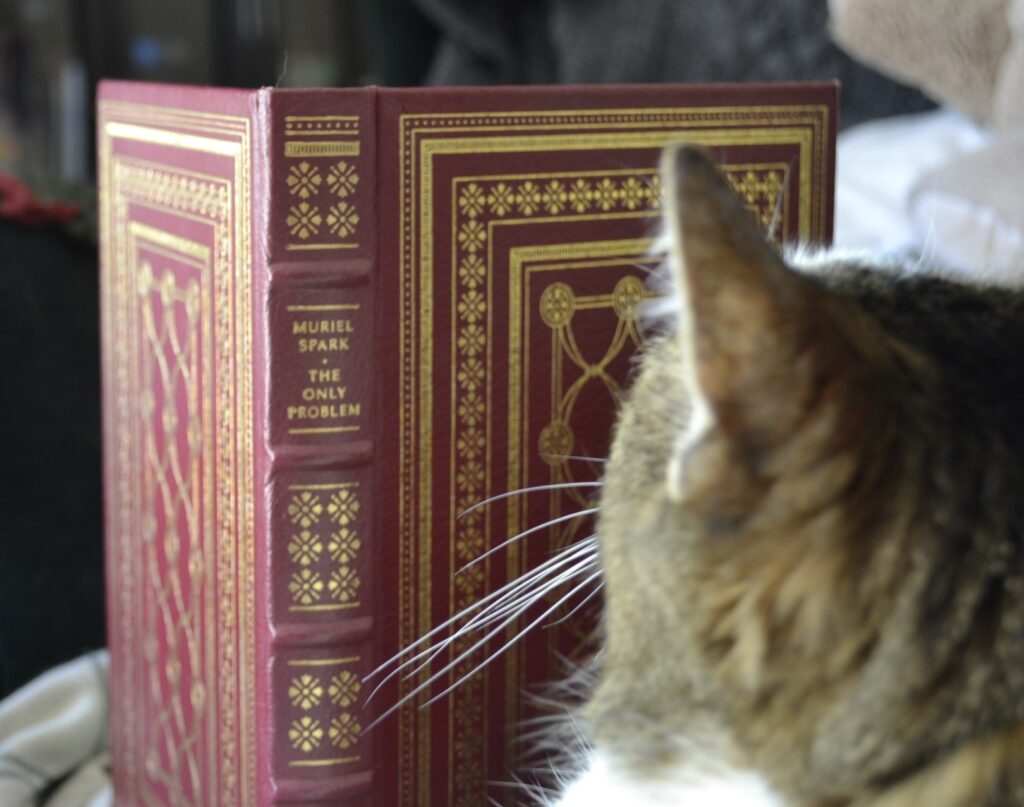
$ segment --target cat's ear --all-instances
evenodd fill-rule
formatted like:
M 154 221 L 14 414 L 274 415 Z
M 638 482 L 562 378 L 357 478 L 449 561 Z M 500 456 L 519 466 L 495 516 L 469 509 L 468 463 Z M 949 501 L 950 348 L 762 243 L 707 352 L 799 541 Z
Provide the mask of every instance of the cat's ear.
M 672 245 L 671 259 L 682 310 L 681 332 L 689 358 L 690 383 L 722 434 L 741 440 L 751 450 L 776 444 L 796 426 L 828 379 L 822 377 L 844 349 L 842 334 L 833 317 L 828 296 L 806 277 L 789 268 L 718 169 L 698 148 L 682 146 L 666 150 L 662 166 L 667 224 Z

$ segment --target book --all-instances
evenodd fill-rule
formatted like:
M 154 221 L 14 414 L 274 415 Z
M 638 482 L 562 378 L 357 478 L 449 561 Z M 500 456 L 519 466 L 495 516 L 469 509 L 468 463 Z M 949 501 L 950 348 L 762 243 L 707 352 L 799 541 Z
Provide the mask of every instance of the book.
M 836 98 L 834 85 L 548 87 L 468 89 L 233 90 L 105 82 L 98 95 L 105 491 L 113 765 L 119 805 L 345 805 L 349 807 L 474 807 L 509 798 L 489 784 L 511 779 L 521 748 L 516 741 L 535 695 L 563 673 L 558 659 L 586 653 L 593 624 L 580 592 L 556 590 L 539 606 L 549 618 L 445 696 L 435 699 L 530 623 L 526 617 L 507 626 L 472 657 L 444 669 L 478 637 L 462 638 L 412 677 L 392 679 L 368 705 L 370 671 L 448 618 L 588 533 L 592 488 L 556 487 L 597 479 L 619 397 L 641 332 L 636 313 L 646 296 L 661 201 L 656 165 L 664 144 L 684 139 L 707 147 L 758 218 L 781 239 L 827 242 L 831 235 Z M 472 563 L 508 538 L 550 520 L 553 524 Z M 367 729 L 407 695 L 409 703 Z M 475 505 L 514 490 L 540 489 Z

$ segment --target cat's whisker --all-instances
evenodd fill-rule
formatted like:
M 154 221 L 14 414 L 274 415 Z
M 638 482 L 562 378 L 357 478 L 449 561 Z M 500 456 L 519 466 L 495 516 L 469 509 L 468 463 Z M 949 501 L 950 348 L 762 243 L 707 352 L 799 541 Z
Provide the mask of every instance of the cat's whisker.
M 560 586 L 580 572 L 585 570 L 589 564 L 581 564 L 568 577 L 560 580 L 554 585 L 547 585 L 540 596 L 533 598 L 504 621 L 480 640 L 457 657 L 417 689 L 425 688 L 468 658 L 478 649 L 500 633 L 512 622 L 519 618 L 526 609 L 548 592 Z M 464 676 L 438 696 L 425 703 L 422 708 L 429 705 L 453 690 L 500 655 L 551 613 L 583 586 L 596 576 L 592 575 L 584 583 L 577 586 L 559 600 L 536 620 L 519 632 L 496 653 L 492 655 L 468 674 Z
M 786 189 L 789 184 L 790 169 L 792 165 L 787 165 L 783 177 L 782 185 L 777 193 L 773 210 L 772 217 L 766 230 L 768 240 L 775 241 L 777 229 L 782 217 L 783 206 L 786 196 Z
M 650 276 L 655 275 L 658 271 L 657 267 L 652 268 L 652 267 L 637 263 L 629 264 L 629 268 L 633 268 Z M 659 262 L 663 256 L 659 256 L 656 254 L 652 254 L 651 258 L 651 262 Z
M 491 555 L 529 535 L 563 522 L 593 514 L 598 512 L 599 508 L 595 507 L 581 510 L 552 519 L 523 531 L 512 537 L 496 545 L 465 565 L 457 571 L 456 575 L 460 574 L 481 562 Z
M 519 791 L 532 799 L 532 804 L 547 804 L 548 800 L 558 795 L 558 791 L 553 788 L 545 787 L 537 783 L 529 783 L 523 781 L 516 775 L 513 781 L 504 782 L 495 780 L 487 782 L 488 787 L 500 788 Z M 487 797 L 491 802 L 499 807 L 506 807 L 489 796 Z M 547 773 L 547 769 L 533 768 L 528 770 L 535 772 Z
M 542 588 L 531 590 L 525 595 L 507 603 L 503 603 L 500 609 L 484 618 L 474 624 L 468 624 L 459 629 L 460 635 L 477 630 L 500 619 L 504 614 L 514 611 L 521 613 L 525 612 L 533 602 L 540 600 L 551 590 L 558 587 L 588 567 L 596 563 L 596 556 L 581 562 L 552 580 L 546 582 Z M 478 614 L 474 619 L 480 618 L 483 614 Z
M 484 609 L 478 611 L 474 616 L 457 630 L 461 633 L 470 630 L 479 625 L 481 621 L 491 616 L 496 609 L 504 610 L 523 589 L 530 593 L 535 592 L 538 584 L 548 584 L 545 579 L 556 573 L 565 575 L 565 571 L 557 571 L 568 564 L 578 562 L 581 557 L 596 560 L 597 548 L 593 535 L 574 544 L 558 553 L 555 557 L 559 562 L 548 566 L 543 574 L 539 575 L 529 572 L 517 579 L 518 583 L 515 587 L 508 590 L 506 596 L 491 603 Z
M 924 266 L 931 262 L 935 248 L 936 241 L 935 234 L 935 225 L 934 216 L 929 218 L 927 232 L 921 249 L 921 253 L 918 259 L 910 270 L 910 273 L 916 273 Z
M 605 458 L 601 458 L 575 455 L 552 454 L 548 454 L 544 455 L 551 459 L 568 460 L 573 460 L 596 463 L 603 465 L 609 461 Z M 599 486 L 604 483 L 598 482 Z
M 577 574 L 593 559 L 588 560 L 581 564 L 576 556 L 582 554 L 592 554 L 596 549 L 589 547 L 583 547 L 587 552 L 562 553 L 559 557 L 560 563 L 547 569 L 543 574 L 530 573 L 514 581 L 518 584 L 506 592 L 505 596 L 493 602 L 473 616 L 466 624 L 459 627 L 454 633 L 420 652 L 414 657 L 407 660 L 395 670 L 389 678 L 407 669 L 425 656 L 427 657 L 418 667 L 405 675 L 406 679 L 413 678 L 430 664 L 435 658 L 452 644 L 465 635 L 492 623 L 512 610 L 521 612 L 525 609 L 522 603 L 525 598 L 532 601 L 550 590 L 552 581 L 545 581 L 541 589 L 534 589 L 535 585 L 562 566 L 575 562 L 578 566 L 559 573 L 555 579 L 558 585 Z M 525 589 L 530 592 L 526 597 L 518 596 L 519 591 Z M 379 690 L 379 684 L 370 697 Z M 535 591 L 541 591 L 541 595 L 535 595 Z M 525 607 L 529 607 L 529 601 Z
M 381 673 L 389 666 L 437 634 L 452 626 L 471 613 L 507 593 L 508 589 L 524 584 L 530 577 L 563 560 L 568 552 L 576 550 L 578 544 L 584 544 L 594 536 L 578 542 L 542 563 L 522 576 L 510 581 L 495 591 L 476 601 L 434 628 L 384 662 L 364 677 L 363 681 L 367 682 Z
M 478 673 L 494 660 L 500 656 L 533 628 L 539 624 L 587 585 L 600 577 L 602 573 L 598 571 L 590 575 L 574 587 L 500 648 L 486 659 L 447 688 L 437 695 L 429 699 L 421 708 L 425 708 L 445 697 L 470 678 Z M 484 639 L 447 667 L 442 673 L 457 665 L 461 659 L 469 656 L 472 651 L 482 644 Z M 495 634 L 493 630 L 487 638 Z
M 518 612 L 503 620 L 497 627 L 489 631 L 466 650 L 412 689 L 368 725 L 366 729 L 368 731 L 388 717 L 428 688 L 480 648 L 484 646 L 520 616 Z M 515 638 L 504 646 L 502 652 L 514 643 L 537 624 L 537 619 L 518 634 Z M 553 606 L 545 611 L 539 619 L 544 619 L 566 600 L 564 596 Z M 599 571 L 586 579 L 585 584 L 600 575 Z M 567 596 L 571 596 L 580 586 L 576 586 Z M 581 568 L 577 569 L 576 573 L 583 570 L 586 566 L 581 564 Z M 494 658 L 492 654 L 487 663 Z M 436 698 L 429 701 L 427 705 L 433 702 Z M 584 563 L 593 563 L 592 559 Z M 453 688 L 449 687 L 448 692 Z
M 524 584 L 524 576 L 511 581 L 495 591 L 468 606 L 458 613 L 438 625 L 407 646 L 362 678 L 363 683 L 368 683 L 404 657 L 438 634 L 450 628 L 473 612 L 482 608 L 498 598 L 509 594 L 508 588 Z M 384 684 L 410 664 L 432 652 L 434 645 L 430 645 L 405 661 L 382 679 L 366 700 L 367 704 Z M 541 567 L 530 571 L 530 576 L 541 571 Z
M 437 626 L 379 666 L 362 679 L 364 683 L 369 682 L 415 649 L 442 632 L 449 629 L 476 611 L 489 609 L 498 606 L 501 599 L 516 595 L 522 588 L 531 586 L 570 563 L 580 555 L 595 551 L 593 536 L 573 544 L 518 578 L 507 583 L 498 589 L 477 601 Z M 430 645 L 409 658 L 387 675 L 367 697 L 367 704 L 385 684 L 410 665 L 433 652 L 435 645 Z
M 549 592 L 565 584 L 594 563 L 594 557 L 577 561 L 567 569 L 558 573 L 555 577 L 545 581 L 540 587 L 534 588 L 531 583 L 527 594 L 495 604 L 497 610 L 484 616 L 482 612 L 473 618 L 473 623 L 459 628 L 455 633 L 428 650 L 431 656 L 418 667 L 405 675 L 405 681 L 413 678 L 426 667 L 438 655 L 465 635 L 481 630 L 511 613 L 513 619 L 525 612 L 533 603 L 541 599 Z M 404 667 L 412 666 L 410 661 Z
M 577 482 L 563 483 L 540 485 L 521 488 L 493 496 L 476 503 L 461 512 L 456 518 L 460 519 L 473 512 L 494 502 L 531 492 L 548 490 L 601 487 L 601 481 L 583 481 Z
M 585 596 L 583 600 L 571 609 L 567 614 L 555 621 L 543 626 L 546 630 L 555 627 L 564 623 L 579 611 L 603 589 L 604 585 L 602 581 L 590 594 Z

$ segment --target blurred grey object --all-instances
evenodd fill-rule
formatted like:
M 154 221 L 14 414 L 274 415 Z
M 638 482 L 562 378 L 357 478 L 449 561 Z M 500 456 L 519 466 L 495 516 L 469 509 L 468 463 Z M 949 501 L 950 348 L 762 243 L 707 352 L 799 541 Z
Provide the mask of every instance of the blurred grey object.
M 933 106 L 924 96 L 853 61 L 832 43 L 828 29 L 828 11 L 825 0 L 729 0 L 720 3 L 703 0 L 523 0 L 516 2 L 469 0 L 411 0 L 440 31 L 440 41 L 424 83 L 437 85 L 480 84 L 791 81 L 840 79 L 842 86 L 840 123 L 844 127 L 869 119 L 926 109 Z

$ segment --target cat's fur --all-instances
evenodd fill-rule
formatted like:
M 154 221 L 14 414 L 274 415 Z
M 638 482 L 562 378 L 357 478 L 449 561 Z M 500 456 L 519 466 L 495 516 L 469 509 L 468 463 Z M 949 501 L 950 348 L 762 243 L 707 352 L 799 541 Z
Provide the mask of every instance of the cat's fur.
M 582 714 L 594 750 L 561 805 L 785 805 L 789 807 L 1001 807 L 1024 804 L 1024 373 L 1024 295 L 839 261 L 796 272 L 771 248 L 721 176 L 698 150 L 682 147 L 667 153 L 663 173 L 680 315 L 664 335 L 651 340 L 619 423 L 602 490 L 598 529 L 606 592 L 602 659 L 597 684 Z

